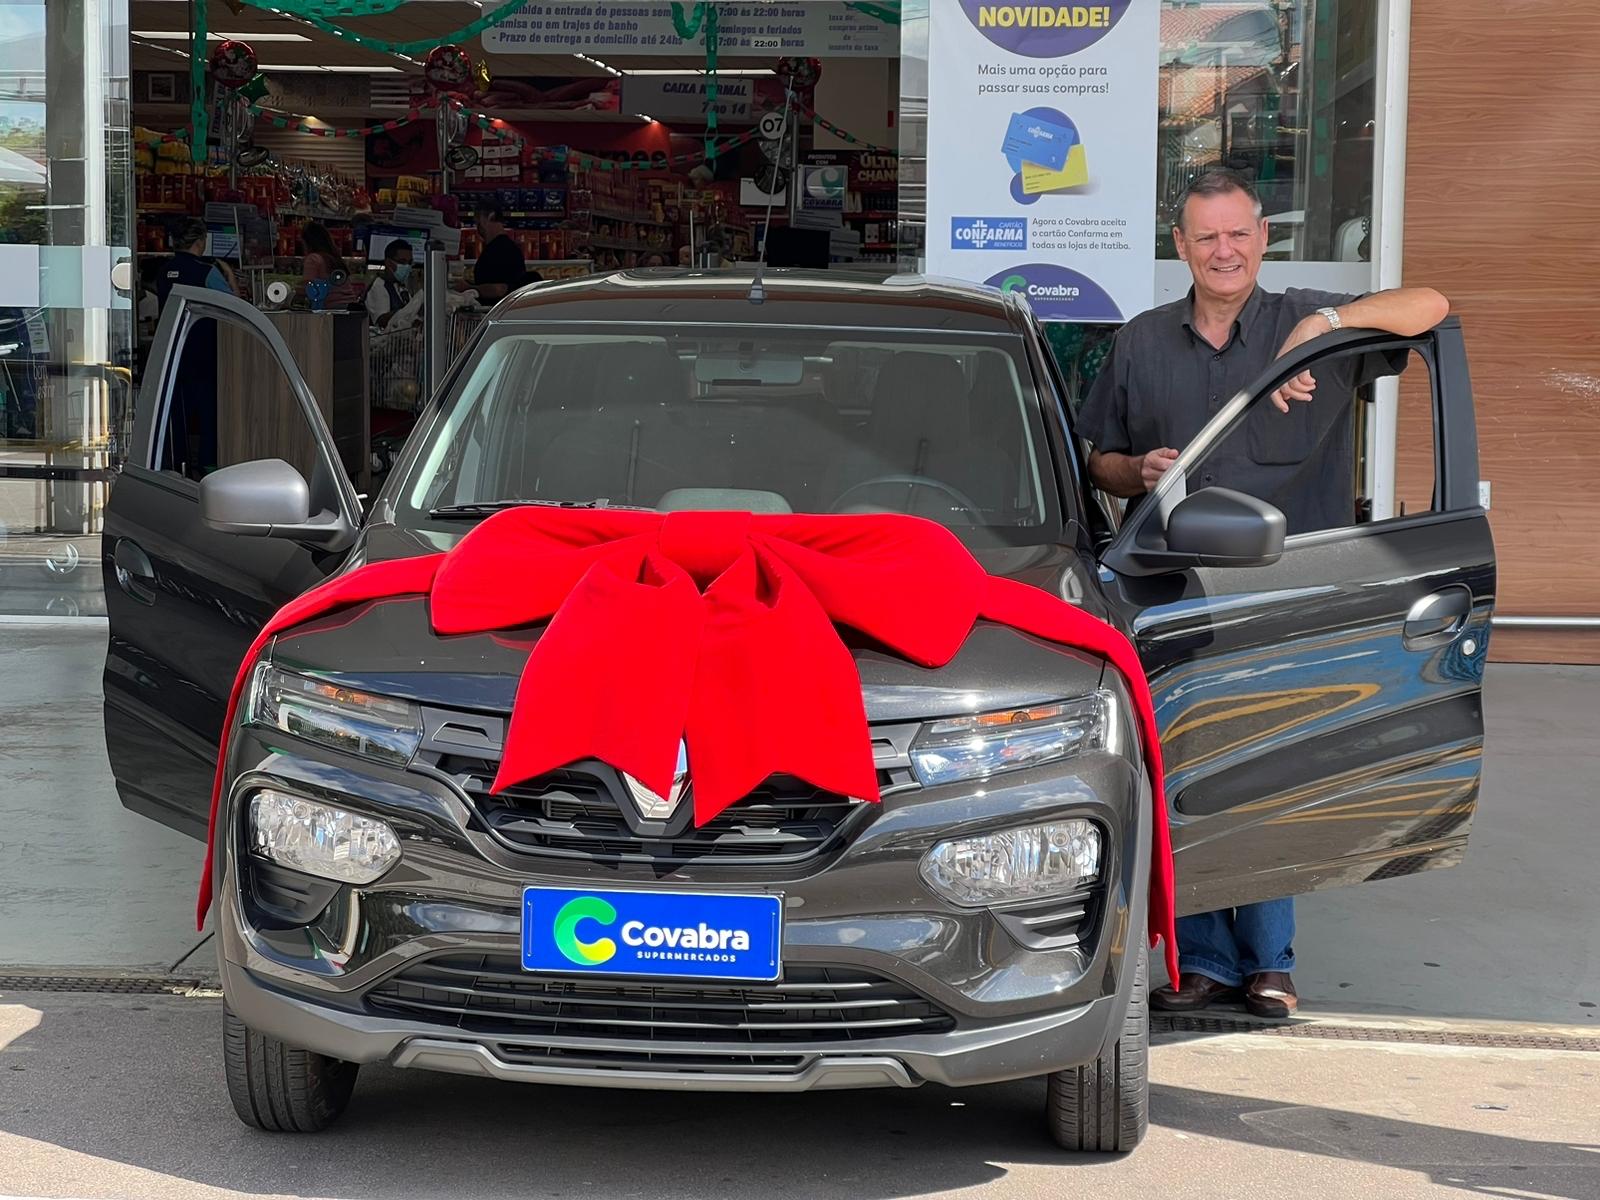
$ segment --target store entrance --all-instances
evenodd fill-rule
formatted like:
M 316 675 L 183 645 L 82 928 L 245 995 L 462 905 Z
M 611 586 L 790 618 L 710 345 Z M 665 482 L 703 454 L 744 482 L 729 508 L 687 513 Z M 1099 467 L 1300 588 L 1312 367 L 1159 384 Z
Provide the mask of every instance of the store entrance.
M 191 60 L 195 30 L 167 0 L 131 0 L 133 151 L 138 334 L 133 374 L 139 377 L 166 291 L 174 280 L 230 290 L 266 312 L 319 397 L 358 490 L 375 494 L 429 392 L 429 321 L 438 320 L 447 356 L 460 351 L 489 307 L 510 289 L 617 269 L 708 269 L 754 261 L 764 246 L 769 265 L 890 270 L 917 257 L 920 230 L 900 227 L 898 162 L 899 29 L 887 8 L 872 16 L 837 2 L 748 14 L 761 6 L 642 4 L 638 21 L 591 20 L 589 31 L 541 15 L 547 6 L 423 2 L 359 5 L 211 3 L 201 62 Z M 242 387 L 227 345 L 217 346 L 217 362 L 194 364 Z M 190 431 L 191 472 L 205 474 L 208 438 Z

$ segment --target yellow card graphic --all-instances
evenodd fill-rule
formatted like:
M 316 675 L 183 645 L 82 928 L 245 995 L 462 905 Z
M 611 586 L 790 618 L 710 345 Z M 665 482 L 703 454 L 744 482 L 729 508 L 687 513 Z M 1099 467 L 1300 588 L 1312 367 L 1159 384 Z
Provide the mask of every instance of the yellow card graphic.
M 1084 148 L 1080 142 L 1070 147 L 1064 167 L 1058 171 L 1024 161 L 1021 165 L 1022 189 L 1025 194 L 1036 194 L 1085 185 L 1089 181 Z

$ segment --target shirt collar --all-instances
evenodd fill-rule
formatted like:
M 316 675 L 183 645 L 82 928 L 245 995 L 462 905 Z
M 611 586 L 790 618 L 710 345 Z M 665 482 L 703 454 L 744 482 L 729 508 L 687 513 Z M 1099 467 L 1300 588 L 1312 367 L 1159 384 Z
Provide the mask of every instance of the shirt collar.
M 1263 290 L 1257 284 L 1235 319 L 1229 343 L 1236 339 L 1242 344 L 1248 345 L 1249 332 L 1262 305 Z M 1187 294 L 1187 304 L 1182 313 L 1182 326 L 1194 337 L 1200 337 L 1193 324 L 1193 315 L 1194 289 L 1192 285 Z

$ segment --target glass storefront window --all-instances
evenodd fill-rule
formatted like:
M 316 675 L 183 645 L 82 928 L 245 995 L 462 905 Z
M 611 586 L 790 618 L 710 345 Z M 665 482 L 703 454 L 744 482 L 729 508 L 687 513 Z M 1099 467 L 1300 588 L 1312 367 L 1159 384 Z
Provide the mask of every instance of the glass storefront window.
M 0 614 L 76 616 L 104 613 L 98 564 L 101 514 L 125 429 L 131 421 L 132 312 L 127 296 L 112 286 L 112 267 L 128 257 L 132 218 L 129 140 L 127 0 L 13 0 L 0 6 Z
M 1370 220 L 1372 211 L 1377 0 L 1162 0 L 1161 21 L 1157 257 L 1175 258 L 1170 223 L 1172 205 L 1190 180 L 1211 166 L 1237 169 L 1255 181 L 1272 227 L 1267 258 L 1306 261 L 1370 261 Z

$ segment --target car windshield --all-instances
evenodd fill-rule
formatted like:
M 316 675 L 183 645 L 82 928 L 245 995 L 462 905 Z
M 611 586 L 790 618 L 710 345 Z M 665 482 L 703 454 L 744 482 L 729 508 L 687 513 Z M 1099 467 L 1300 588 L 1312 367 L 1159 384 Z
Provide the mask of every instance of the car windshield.
M 443 528 L 514 502 L 561 502 L 674 510 L 729 509 L 779 513 L 904 512 L 939 520 L 976 548 L 1056 541 L 1061 523 L 1038 406 L 1020 337 L 804 327 L 605 327 L 589 333 L 515 326 L 483 344 L 462 385 L 433 419 L 395 497 L 401 524 Z

